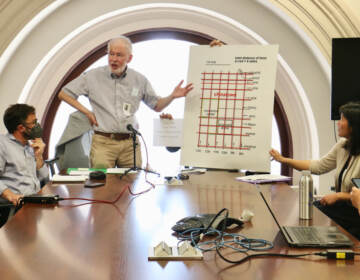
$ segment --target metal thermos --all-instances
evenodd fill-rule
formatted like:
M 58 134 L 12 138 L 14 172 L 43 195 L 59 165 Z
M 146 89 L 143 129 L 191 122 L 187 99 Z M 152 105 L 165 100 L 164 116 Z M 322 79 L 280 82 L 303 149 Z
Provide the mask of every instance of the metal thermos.
M 306 170 L 304 170 L 303 172 L 302 170 L 302 175 L 299 182 L 299 218 L 302 219 L 312 219 L 313 213 L 313 182 L 310 171 Z

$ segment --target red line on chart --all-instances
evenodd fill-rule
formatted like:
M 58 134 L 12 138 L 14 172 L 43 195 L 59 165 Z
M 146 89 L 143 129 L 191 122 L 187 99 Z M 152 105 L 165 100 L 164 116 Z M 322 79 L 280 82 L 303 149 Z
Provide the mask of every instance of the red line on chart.
M 241 115 L 243 115 L 244 109 L 244 100 L 242 103 Z M 242 138 L 240 138 L 240 146 L 242 146 Z M 245 92 L 243 92 L 243 99 L 245 99 Z M 239 121 L 241 122 L 240 126 L 242 126 L 243 122 L 243 120 Z M 240 134 L 242 134 L 242 128 L 240 128 Z M 246 85 L 247 84 L 244 84 L 244 89 Z M 246 73 L 245 76 L 246 78 Z
M 249 148 L 238 147 L 234 147 L 228 146 L 230 147 L 226 147 L 224 148 L 229 149 L 244 150 L 249 150 Z M 205 145 L 201 145 L 198 147 L 213 148 L 220 148 L 220 146 L 215 146 Z
M 245 99 L 239 98 L 236 98 L 232 99 L 227 99 L 229 101 L 249 101 L 253 99 L 249 98 Z M 218 100 L 220 101 L 227 100 L 225 99 L 209 98 L 201 98 L 203 97 L 199 98 L 203 100 L 208 100 L 212 99 L 213 100 Z
M 224 117 L 219 119 L 223 120 L 251 120 L 248 118 L 230 118 L 229 118 Z M 216 119 L 216 117 L 200 116 L 199 118 L 203 119 L 206 118 L 212 119 Z
M 211 107 L 211 100 L 212 102 L 211 98 L 209 104 L 209 110 Z M 208 143 L 208 134 L 206 137 L 206 143 Z M 210 91 L 210 98 L 212 94 L 212 89 Z M 211 119 L 208 119 L 208 126 L 210 123 L 209 124 L 210 120 Z M 213 73 L 211 77 L 213 78 Z M 212 86 L 210 87 L 212 88 Z M 209 127 L 208 128 L 209 130 Z
M 219 103 L 220 95 L 218 95 L 217 102 L 217 113 L 216 117 L 217 117 L 216 123 L 218 124 L 219 122 L 219 118 L 218 120 L 219 114 L 219 109 L 220 101 Z M 217 132 L 215 136 L 215 143 L 217 143 L 218 129 L 219 128 L 216 128 L 216 132 Z M 221 81 L 222 75 L 221 73 L 220 76 L 220 84 L 222 80 Z M 218 89 L 220 92 L 220 85 L 219 83 L 219 89 Z
M 229 84 L 233 85 L 240 84 L 240 83 L 249 81 L 251 82 L 255 80 L 251 79 L 247 79 L 249 80 L 241 79 L 237 80 L 233 79 L 214 79 L 212 80 L 213 84 Z M 204 84 L 209 84 L 211 83 L 211 79 L 202 79 L 202 81 L 210 81 L 210 83 L 205 82 Z M 224 81 L 228 81 L 228 83 L 220 83 Z M 220 81 L 218 83 L 214 82 L 216 81 Z M 236 82 L 234 83 L 229 83 L 231 82 Z
M 242 89 L 234 90 L 236 89 L 231 89 L 229 90 L 236 91 L 241 91 L 239 92 L 247 91 L 251 91 L 254 89 Z M 202 90 L 213 90 L 213 88 L 202 88 Z M 242 84 L 244 85 L 247 83 Z
M 228 133 L 227 133 L 208 133 L 210 135 L 214 135 L 217 136 L 215 135 L 230 136 L 236 136 L 249 137 L 249 135 L 245 134 Z M 206 135 L 207 133 L 207 132 L 200 132 L 198 133 Z M 220 147 L 219 145 L 218 147 Z
M 228 128 L 241 128 L 250 129 L 253 127 L 245 126 L 233 126 L 217 125 L 209 125 L 201 124 L 200 127 L 216 127 L 225 128 L 223 129 Z
M 255 72 L 242 72 L 232 73 L 216 72 L 202 72 L 203 75 L 209 75 L 209 74 L 213 75 L 224 74 L 228 74 L 229 76 L 232 75 L 237 75 L 235 76 L 242 75 L 255 75 Z

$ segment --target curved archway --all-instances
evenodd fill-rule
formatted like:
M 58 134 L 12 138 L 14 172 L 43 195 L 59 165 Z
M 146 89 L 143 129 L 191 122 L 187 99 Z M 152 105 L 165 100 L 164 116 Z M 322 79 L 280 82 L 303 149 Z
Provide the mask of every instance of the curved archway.
M 286 16 L 279 14 L 273 6 L 265 5 L 261 2 L 245 1 L 239 10 L 237 6 L 231 9 L 221 10 L 210 0 L 208 8 L 183 4 L 158 3 L 154 4 L 143 4 L 127 7 L 119 4 L 112 9 L 101 9 L 94 15 L 84 10 L 78 21 L 71 25 L 72 30 L 66 25 L 62 28 L 58 26 L 54 27 L 62 31 L 61 36 L 56 33 L 56 40 L 46 44 L 43 49 L 34 50 L 33 45 L 26 44 L 20 45 L 27 55 L 37 54 L 29 65 L 21 71 L 18 83 L 13 83 L 10 88 L 14 92 L 19 92 L 18 88 L 24 86 L 19 101 L 37 105 L 37 114 L 43 117 L 49 99 L 60 82 L 74 65 L 97 47 L 107 40 L 120 34 L 129 34 L 146 26 L 151 29 L 164 27 L 202 32 L 230 44 L 265 44 L 269 42 L 281 45 L 278 61 L 277 79 L 275 88 L 277 94 L 280 99 L 292 130 L 293 150 L 294 158 L 316 158 L 333 145 L 333 140 L 323 136 L 334 128 L 328 123 L 326 114 L 322 113 L 328 102 L 329 88 L 329 81 L 326 74 L 328 70 L 322 62 L 324 60 L 315 45 L 309 41 L 305 34 L 296 29 Z M 64 7 L 57 10 L 53 15 L 58 21 L 69 17 L 69 13 L 76 14 L 70 7 Z M 332 174 L 328 176 L 315 177 L 314 181 L 316 185 L 320 182 L 327 186 Z M 22 56 L 15 56 L 9 65 L 16 67 Z M 42 25 L 46 24 L 46 28 L 52 27 L 54 22 L 45 20 Z M 294 172 L 294 182 L 300 178 L 300 172 Z M 43 40 L 36 35 L 31 37 L 42 44 Z M 258 26 L 260 15 L 265 24 Z M 4 79 L 11 74 L 11 70 L 7 75 Z M 6 102 L 11 102 L 11 98 Z
M 45 110 L 42 120 L 42 124 L 44 128 L 44 139 L 48 147 L 52 127 L 56 113 L 60 104 L 60 100 L 56 96 L 64 85 L 79 75 L 88 67 L 93 63 L 106 54 L 106 48 L 107 42 L 104 42 L 83 57 L 69 70 L 55 89 Z M 157 39 L 178 39 L 187 41 L 198 44 L 209 44 L 212 39 L 210 36 L 197 32 L 187 30 L 172 28 L 157 28 L 155 29 L 151 29 L 136 31 L 126 34 L 132 41 L 134 43 L 142 41 Z M 291 157 L 293 149 L 292 144 L 292 140 L 290 128 L 285 112 L 278 94 L 275 91 L 274 110 L 274 115 L 279 129 L 281 149 L 284 155 Z M 281 167 L 281 172 L 283 175 L 292 176 L 292 169 L 287 166 L 283 165 Z M 44 153 L 48 154 L 47 149 Z

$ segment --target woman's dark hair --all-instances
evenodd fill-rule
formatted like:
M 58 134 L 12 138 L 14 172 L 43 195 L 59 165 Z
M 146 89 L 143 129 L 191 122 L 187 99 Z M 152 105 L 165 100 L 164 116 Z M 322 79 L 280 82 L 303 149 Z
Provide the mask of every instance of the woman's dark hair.
M 20 124 L 24 124 L 27 118 L 30 114 L 35 114 L 35 108 L 32 106 L 25 104 L 14 104 L 9 107 L 8 107 L 5 112 L 3 119 L 3 121 L 9 133 L 13 133 L 18 128 L 16 127 Z
M 349 102 L 349 103 L 342 105 L 339 110 L 340 114 L 341 114 L 345 117 L 348 122 L 349 128 L 351 128 L 351 131 L 350 136 L 345 146 L 346 149 L 348 149 L 351 155 L 359 155 L 360 153 L 360 102 Z

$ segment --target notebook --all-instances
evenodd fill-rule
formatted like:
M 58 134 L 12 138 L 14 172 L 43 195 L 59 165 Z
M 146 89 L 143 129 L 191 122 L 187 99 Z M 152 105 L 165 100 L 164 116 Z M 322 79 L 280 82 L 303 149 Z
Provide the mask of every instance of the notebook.
M 259 192 L 267 207 L 288 244 L 293 247 L 321 247 L 325 248 L 340 247 L 348 247 L 353 246 L 353 242 L 335 226 L 281 226 L 275 216 L 274 213 L 269 205 L 260 189 L 259 188 Z

